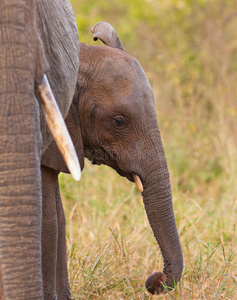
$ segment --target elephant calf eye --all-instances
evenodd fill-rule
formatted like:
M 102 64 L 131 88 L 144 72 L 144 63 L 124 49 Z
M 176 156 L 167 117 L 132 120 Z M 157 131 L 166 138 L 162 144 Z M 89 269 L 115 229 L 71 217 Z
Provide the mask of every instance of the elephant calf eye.
M 126 123 L 122 120 L 115 120 L 117 126 L 120 127 L 124 126 L 125 124 Z
M 113 120 L 113 124 L 116 128 L 121 129 L 125 128 L 126 126 L 126 119 L 125 121 L 124 117 L 120 116 L 119 117 L 115 117 Z

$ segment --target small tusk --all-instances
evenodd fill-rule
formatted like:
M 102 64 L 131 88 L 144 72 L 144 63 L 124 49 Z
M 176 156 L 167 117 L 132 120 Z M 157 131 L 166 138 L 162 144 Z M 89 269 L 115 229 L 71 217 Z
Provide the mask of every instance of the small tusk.
M 136 184 L 140 192 L 143 192 L 143 187 L 140 177 L 137 175 L 133 174 L 133 177 Z
M 50 86 L 46 75 L 44 75 L 41 83 L 38 85 L 37 90 L 41 98 L 42 102 L 43 113 L 46 120 L 48 126 L 61 153 L 65 161 L 68 168 L 72 175 L 75 180 L 79 181 L 81 176 L 81 170 L 77 155 L 75 149 L 60 111 Z

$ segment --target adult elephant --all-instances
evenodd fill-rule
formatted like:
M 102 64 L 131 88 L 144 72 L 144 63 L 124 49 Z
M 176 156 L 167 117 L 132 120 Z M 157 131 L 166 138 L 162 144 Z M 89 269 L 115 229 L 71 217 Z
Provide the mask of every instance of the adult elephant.
M 122 43 L 113 28 L 107 22 L 101 22 L 93 26 L 94 40 L 100 39 L 108 46 L 90 46 L 80 43 L 80 64 L 78 81 L 73 103 L 66 118 L 66 123 L 77 150 L 82 165 L 85 156 L 95 164 L 104 164 L 113 168 L 122 176 L 133 182 L 135 181 L 142 194 L 147 215 L 155 237 L 161 249 L 164 260 L 164 268 L 163 273 L 156 272 L 147 279 L 146 284 L 147 290 L 153 294 L 159 294 L 164 291 L 163 282 L 171 289 L 182 275 L 183 263 L 182 253 L 174 217 L 169 176 L 163 147 L 158 127 L 152 91 L 146 75 L 137 60 L 123 50 Z M 47 198 L 47 204 L 44 210 L 45 222 L 50 224 L 55 223 L 50 214 L 61 216 L 62 209 L 58 188 L 57 176 L 60 171 L 67 172 L 67 168 L 53 142 L 42 156 L 43 172 L 51 171 L 50 176 L 43 183 L 43 192 Z M 51 243 L 46 243 L 47 253 L 51 253 L 50 257 L 54 257 L 54 253 L 57 249 L 55 234 L 52 234 Z M 64 223 L 62 219 L 60 233 L 65 234 Z M 54 273 L 56 263 L 51 265 L 51 274 Z M 62 246 L 61 251 L 66 252 Z
M 40 114 L 38 90 L 41 94 L 45 94 L 43 87 L 45 72 L 47 74 L 63 116 L 67 115 L 75 89 L 79 65 L 79 43 L 76 22 L 69 1 L 61 0 L 36 1 L 18 0 L 1 0 L 0 5 L 0 299 L 44 299 L 41 256 L 42 257 L 41 236 L 44 236 L 44 229 L 41 235 L 42 217 L 41 156 L 52 141 L 52 137 L 43 118 Z M 47 106 L 44 113 L 51 123 L 50 110 Z M 59 123 L 53 123 L 54 128 Z M 45 267 L 43 273 L 48 272 Z

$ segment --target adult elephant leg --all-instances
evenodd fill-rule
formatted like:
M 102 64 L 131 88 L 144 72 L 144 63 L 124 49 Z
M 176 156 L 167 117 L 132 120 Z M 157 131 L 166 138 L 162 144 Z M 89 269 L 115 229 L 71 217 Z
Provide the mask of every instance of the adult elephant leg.
M 58 299 L 61 300 L 68 300 L 72 299 L 71 296 L 69 283 L 68 279 L 67 262 L 66 238 L 66 224 L 64 212 L 60 194 L 59 187 L 57 184 L 56 199 L 57 218 L 58 222 L 58 239 L 57 260 L 57 268 L 56 279 L 57 291 Z
M 56 299 L 60 300 L 71 299 L 69 283 L 68 282 L 67 263 L 66 244 L 65 219 L 62 205 L 60 195 L 58 179 L 58 172 L 50 168 L 41 165 L 42 175 L 43 211 L 42 224 L 42 257 L 43 273 L 44 295 L 46 300 Z
M 17 1 L 0 0 L 0 116 L 0 233 L 1 299 L 43 299 L 43 291 L 41 261 L 41 189 L 40 156 L 41 141 L 39 111 L 39 106 L 35 96 L 35 82 L 41 79 L 45 69 L 43 64 L 40 69 L 37 61 L 44 62 L 44 56 L 40 42 L 37 35 L 35 20 L 35 8 L 34 1 L 21 0 Z
M 41 166 L 42 182 L 42 199 L 43 197 L 42 206 L 42 263 L 43 275 L 44 297 L 47 300 L 51 300 L 57 299 L 56 290 L 56 270 L 57 254 L 58 232 L 56 204 L 55 200 L 56 192 L 57 178 L 58 174 L 53 170 L 47 167 Z

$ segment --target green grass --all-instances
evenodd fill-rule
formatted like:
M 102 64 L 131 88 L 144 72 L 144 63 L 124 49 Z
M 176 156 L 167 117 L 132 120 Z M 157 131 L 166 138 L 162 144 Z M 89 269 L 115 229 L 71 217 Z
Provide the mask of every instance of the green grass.
M 237 299 L 237 183 L 237 106 L 236 102 L 237 88 L 237 20 L 235 16 L 237 10 L 236 1 L 209 0 L 138 0 L 116 0 L 104 1 L 72 0 L 80 35 L 80 40 L 90 44 L 94 44 L 89 28 L 99 21 L 105 20 L 111 23 L 119 34 L 125 49 L 140 61 L 152 85 L 157 110 L 158 120 L 170 172 L 176 221 L 184 256 L 184 275 L 172 293 L 161 296 L 160 299 Z M 88 161 L 79 183 L 74 182 L 69 175 L 60 174 L 60 182 L 67 222 L 68 265 L 72 292 L 74 299 L 152 299 L 144 287 L 145 280 L 153 271 L 162 271 L 163 267 L 162 257 L 147 220 L 141 196 L 135 185 L 120 177 L 112 170 L 104 166 L 92 166 Z

